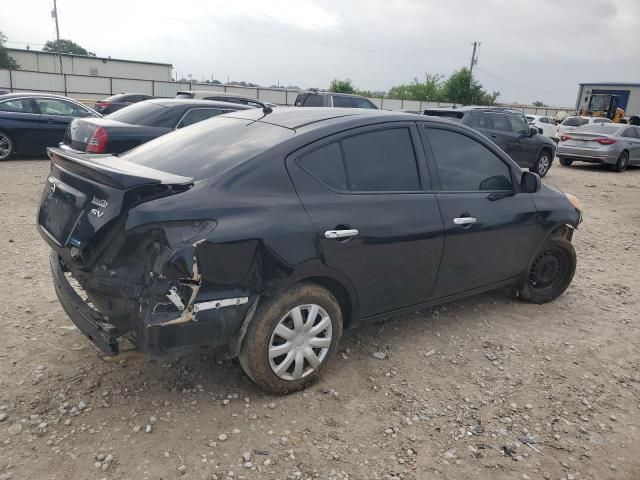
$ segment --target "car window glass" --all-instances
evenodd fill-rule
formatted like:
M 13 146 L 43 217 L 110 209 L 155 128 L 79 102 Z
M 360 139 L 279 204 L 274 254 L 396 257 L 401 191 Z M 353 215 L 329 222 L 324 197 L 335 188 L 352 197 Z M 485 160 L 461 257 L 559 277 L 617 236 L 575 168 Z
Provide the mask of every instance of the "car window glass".
M 490 116 L 485 112 L 480 112 L 472 115 L 472 124 L 475 128 L 479 128 L 492 129 L 493 127 Z
M 640 139 L 640 128 L 638 127 L 634 127 L 634 129 L 636 137 Z
M 187 126 L 193 124 L 220 114 L 224 113 L 224 110 L 219 109 L 201 108 L 193 109 L 188 111 L 180 122 L 178 128 L 186 127 Z
M 523 134 L 528 133 L 528 128 L 525 122 L 522 117 L 513 115 L 507 115 L 507 117 L 511 127 L 511 130 L 516 133 Z
M 589 123 L 589 121 L 587 118 L 575 117 L 567 117 L 562 123 L 563 126 L 567 126 L 576 127 Z
M 496 155 L 486 147 L 477 141 L 465 135 L 448 130 L 427 128 L 427 132 L 429 141 L 438 170 L 442 190 L 449 191 L 496 191 L 513 189 L 509 167 Z
M 346 176 L 339 142 L 335 142 L 314 150 L 300 158 L 298 162 L 304 170 L 321 182 L 332 188 L 339 190 L 347 190 L 347 185 Z
M 47 115 L 72 116 L 86 116 L 87 112 L 80 107 L 70 102 L 62 100 L 50 98 L 36 98 L 35 101 L 41 113 Z
M 344 108 L 350 108 L 352 107 L 351 98 L 347 97 L 337 96 L 333 95 L 335 96 L 332 96 L 333 102 L 333 107 Z
M 355 108 L 362 108 L 375 109 L 376 107 L 368 100 L 364 98 L 357 97 L 353 97 L 351 98 L 352 106 Z
M 306 106 L 318 107 L 322 107 L 323 105 L 323 97 L 320 95 L 313 94 L 309 94 L 306 98 L 303 105 Z
M 635 127 L 631 127 L 626 130 L 625 131 L 622 136 L 624 137 L 631 138 L 638 138 L 637 133 L 638 135 L 638 129 Z
M 488 114 L 492 121 L 494 131 L 495 130 L 508 131 L 509 129 L 508 124 L 507 126 L 507 121 L 504 114 L 498 113 L 489 112 Z
M 30 101 L 26 99 L 17 99 L 13 100 L 8 100 L 0 103 L 0 111 L 14 112 L 29 113 L 33 113 L 32 105 Z
M 194 96 L 194 94 L 192 93 L 185 92 L 181 92 L 177 94 L 175 98 L 178 99 L 192 99 Z
M 341 141 L 350 189 L 356 191 L 414 191 L 420 189 L 420 185 L 415 155 L 409 130 L 405 128 L 395 128 L 366 133 L 346 138 Z
M 156 103 L 150 102 L 139 102 L 108 115 L 109 119 L 133 125 L 138 125 L 173 128 L 176 125 L 182 112 L 182 109 L 172 109 Z
M 143 99 L 138 95 L 129 95 L 131 96 L 124 97 L 122 101 L 128 103 L 135 103 L 140 101 Z

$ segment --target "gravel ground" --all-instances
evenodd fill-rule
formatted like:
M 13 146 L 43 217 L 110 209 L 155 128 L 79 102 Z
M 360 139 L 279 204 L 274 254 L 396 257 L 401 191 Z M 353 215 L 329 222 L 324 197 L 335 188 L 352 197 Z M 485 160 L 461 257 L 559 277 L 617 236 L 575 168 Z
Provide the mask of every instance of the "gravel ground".
M 0 479 L 290 479 L 306 478 L 367 479 L 640 479 L 640 333 L 638 310 L 640 303 L 640 168 L 618 174 L 593 166 L 560 167 L 556 162 L 545 182 L 578 195 L 585 208 L 585 221 L 574 237 L 579 261 L 576 277 L 566 294 L 551 304 L 537 306 L 519 302 L 504 291 L 486 294 L 345 333 L 340 350 L 319 382 L 306 391 L 283 397 L 265 396 L 243 374 L 237 362 L 219 362 L 203 352 L 163 363 L 148 363 L 133 353 L 108 361 L 73 327 L 57 302 L 48 270 L 47 248 L 34 228 L 35 213 L 48 171 L 47 160 L 22 160 L 0 163 L 0 270 L 4 275 L 0 298 Z

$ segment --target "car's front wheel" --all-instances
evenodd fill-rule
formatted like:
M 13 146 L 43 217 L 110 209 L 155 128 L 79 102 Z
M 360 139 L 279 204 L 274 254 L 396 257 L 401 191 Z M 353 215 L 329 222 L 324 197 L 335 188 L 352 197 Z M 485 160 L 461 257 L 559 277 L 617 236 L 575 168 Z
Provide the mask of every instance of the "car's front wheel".
M 7 160 L 13 156 L 15 152 L 15 146 L 13 141 L 9 135 L 2 131 L 0 131 L 0 161 Z
M 572 165 L 573 161 L 573 160 L 564 157 L 560 157 L 559 160 L 560 164 L 568 167 Z
M 342 332 L 342 314 L 339 304 L 330 292 L 316 284 L 303 283 L 275 296 L 262 299 L 244 338 L 240 354 L 240 362 L 246 374 L 265 391 L 278 394 L 287 393 L 302 389 L 311 383 L 318 377 L 337 348 Z
M 576 267 L 576 255 L 575 250 L 571 242 L 565 238 L 551 238 L 537 254 L 530 267 L 523 287 L 520 291 L 520 298 L 528 302 L 540 304 L 550 302 L 562 294 L 569 286 L 573 278 Z
M 538 174 L 541 178 L 545 176 L 548 172 L 551 167 L 552 161 L 551 154 L 547 150 L 543 150 L 539 155 L 535 163 L 530 169 L 531 172 Z

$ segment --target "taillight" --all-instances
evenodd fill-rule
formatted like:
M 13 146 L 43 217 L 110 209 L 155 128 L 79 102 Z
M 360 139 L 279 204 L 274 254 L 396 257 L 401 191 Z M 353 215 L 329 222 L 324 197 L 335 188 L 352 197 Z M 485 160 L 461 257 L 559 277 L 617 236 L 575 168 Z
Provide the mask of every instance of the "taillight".
M 106 149 L 106 145 L 108 140 L 108 134 L 106 130 L 102 127 L 97 127 L 94 131 L 87 143 L 86 150 L 87 153 L 104 153 Z
M 111 102 L 99 101 L 95 104 L 96 107 L 105 108 L 109 107 L 111 104 Z
M 572 138 L 568 135 L 561 135 L 560 137 L 560 141 L 564 141 L 563 142 L 571 139 Z
M 612 138 L 605 137 L 601 138 L 598 138 L 594 140 L 602 145 L 611 145 L 617 142 L 616 141 L 616 140 Z

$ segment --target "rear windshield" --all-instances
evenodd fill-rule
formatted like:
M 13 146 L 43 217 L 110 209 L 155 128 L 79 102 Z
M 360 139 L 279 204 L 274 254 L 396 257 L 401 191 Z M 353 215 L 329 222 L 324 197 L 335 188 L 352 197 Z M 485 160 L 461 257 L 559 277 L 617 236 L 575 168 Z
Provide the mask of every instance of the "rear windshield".
M 260 122 L 249 122 L 245 119 L 237 119 L 225 116 L 220 116 L 194 124 L 186 128 L 175 131 L 144 144 L 123 155 L 121 159 L 173 174 L 192 177 L 197 180 L 203 179 L 221 173 L 293 136 L 293 131 L 282 127 Z
M 562 125 L 567 126 L 575 127 L 587 124 L 588 123 L 588 119 L 583 118 L 579 117 L 567 117 L 562 123 Z
M 580 128 L 575 130 L 576 133 L 582 133 L 580 132 L 589 133 L 596 133 L 609 135 L 614 133 L 622 128 L 622 126 L 618 124 L 591 124 L 580 127 Z
M 436 110 L 425 110 L 424 114 L 429 116 L 444 117 L 454 120 L 461 120 L 465 114 L 461 112 Z
M 194 96 L 194 94 L 192 93 L 179 92 L 176 96 L 175 98 L 180 99 L 192 99 Z
M 163 127 L 174 127 L 182 110 L 180 109 L 171 109 L 156 103 L 148 102 L 139 102 L 124 108 L 104 117 L 128 124 L 137 125 Z

